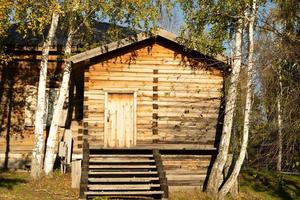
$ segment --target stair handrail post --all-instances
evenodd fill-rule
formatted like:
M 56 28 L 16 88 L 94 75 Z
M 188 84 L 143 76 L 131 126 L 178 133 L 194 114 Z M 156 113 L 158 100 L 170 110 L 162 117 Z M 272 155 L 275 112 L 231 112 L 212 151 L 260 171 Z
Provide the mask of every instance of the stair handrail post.
M 85 138 L 83 142 L 83 152 L 82 163 L 82 167 L 80 183 L 80 199 L 86 199 L 86 197 L 85 193 L 88 189 L 88 179 L 89 161 L 89 156 L 90 152 L 89 145 L 87 138 Z
M 159 177 L 160 185 L 163 192 L 162 199 L 168 199 L 169 195 L 169 191 L 168 184 L 165 171 L 164 171 L 162 159 L 159 149 L 153 149 L 153 154 Z

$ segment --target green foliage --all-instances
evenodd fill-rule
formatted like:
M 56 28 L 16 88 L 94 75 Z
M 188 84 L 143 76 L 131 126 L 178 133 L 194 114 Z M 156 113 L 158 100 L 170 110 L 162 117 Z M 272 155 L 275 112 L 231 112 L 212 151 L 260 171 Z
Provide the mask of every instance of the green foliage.
M 4 64 L 10 61 L 11 59 L 11 57 L 10 56 L 5 54 L 4 52 L 4 48 L 3 43 L 7 34 L 7 32 L 10 26 L 10 15 L 12 11 L 13 7 L 13 5 L 12 1 L 2 0 L 0 0 L 0 64 Z
M 57 12 L 61 12 L 61 7 L 57 1 L 53 0 L 47 0 L 43 1 L 35 0 L 15 0 L 14 3 L 14 8 L 13 21 L 16 25 L 17 23 L 18 30 L 25 38 L 27 34 L 31 34 L 39 36 L 44 34 L 45 27 L 49 26 L 51 22 L 51 19 L 52 13 Z
M 274 169 L 278 152 L 278 118 L 277 101 L 279 98 L 282 106 L 283 130 L 283 160 L 282 165 L 284 171 L 300 171 L 299 161 L 300 157 L 300 138 L 299 134 L 300 128 L 300 114 L 300 84 L 299 79 L 300 75 L 299 44 L 299 24 L 295 20 L 300 13 L 299 6 L 299 2 L 293 1 L 282 1 L 278 0 L 270 11 L 269 15 L 265 19 L 261 19 L 263 24 L 261 29 L 257 32 L 256 44 L 257 65 L 256 72 L 259 85 L 256 89 L 257 108 L 253 114 L 252 119 L 251 138 L 249 146 L 249 159 L 251 165 L 262 167 L 269 169 Z M 279 82 L 279 74 L 282 78 L 283 91 L 281 97 Z
M 224 42 L 231 39 L 234 30 L 235 24 L 237 19 L 244 16 L 244 11 L 246 6 L 247 0 L 237 1 L 228 0 L 226 1 L 202 0 L 196 1 L 188 1 L 178 0 L 184 12 L 185 20 L 185 26 L 181 29 L 181 34 L 183 37 L 188 36 L 188 40 L 186 41 L 190 48 L 197 49 L 203 53 L 211 55 L 215 55 L 224 51 Z
M 12 5 L 14 4 L 10 1 L 4 0 L 0 0 L 0 32 L 1 38 L 7 34 L 7 30 L 8 30 L 10 23 L 9 25 L 10 16 L 9 16 L 12 10 Z

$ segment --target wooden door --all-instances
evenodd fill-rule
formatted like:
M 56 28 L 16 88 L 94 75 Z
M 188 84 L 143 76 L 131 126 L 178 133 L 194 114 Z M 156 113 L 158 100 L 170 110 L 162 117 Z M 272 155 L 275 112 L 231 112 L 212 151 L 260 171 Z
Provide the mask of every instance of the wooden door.
M 120 93 L 107 93 L 106 96 L 106 102 L 105 125 L 105 130 L 104 137 L 105 147 L 128 147 L 132 146 L 136 144 L 135 129 L 135 113 L 134 94 Z

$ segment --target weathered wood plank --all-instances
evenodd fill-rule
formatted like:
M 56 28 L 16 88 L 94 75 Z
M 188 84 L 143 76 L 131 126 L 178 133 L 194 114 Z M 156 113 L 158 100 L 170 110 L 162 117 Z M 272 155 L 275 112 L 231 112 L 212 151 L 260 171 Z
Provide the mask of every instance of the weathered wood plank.
M 193 67 L 195 63 L 185 56 L 165 47 L 156 44 L 150 49 L 147 47 L 124 54 L 116 57 L 93 65 L 89 67 L 89 71 L 85 72 L 85 76 L 89 78 L 86 84 L 87 89 L 84 94 L 89 99 L 84 103 L 90 106 L 88 113 L 85 117 L 85 121 L 89 122 L 89 132 L 95 145 L 97 142 L 103 141 L 104 117 L 105 114 L 104 103 L 105 98 L 103 88 L 132 89 L 137 89 L 137 138 L 138 142 L 149 142 L 153 140 L 171 142 L 198 142 L 198 146 L 206 144 L 213 145 L 216 133 L 217 119 L 219 115 L 220 100 L 222 96 L 223 80 L 223 74 L 220 70 L 209 68 L 205 68 L 204 63 L 197 63 L 197 69 Z M 156 135 L 152 130 L 156 128 Z

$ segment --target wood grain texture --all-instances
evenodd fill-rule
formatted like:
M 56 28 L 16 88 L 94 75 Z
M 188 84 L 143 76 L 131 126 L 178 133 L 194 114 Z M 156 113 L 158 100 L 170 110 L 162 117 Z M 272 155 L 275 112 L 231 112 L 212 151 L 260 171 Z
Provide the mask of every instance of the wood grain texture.
M 105 60 L 89 66 L 88 72 L 85 72 L 86 81 L 85 86 L 89 89 L 85 91 L 85 103 L 89 108 L 88 114 L 84 119 L 89 125 L 90 132 L 93 138 L 93 145 L 97 142 L 103 146 L 103 142 L 105 130 L 105 102 L 105 90 L 110 89 L 128 90 L 133 89 L 137 90 L 137 117 L 136 121 L 137 131 L 137 143 L 142 143 L 165 142 L 177 144 L 189 144 L 190 142 L 205 146 L 213 146 L 216 138 L 216 126 L 217 126 L 223 87 L 223 76 L 222 71 L 207 66 L 188 57 L 158 44 L 155 44 L 149 48 L 149 46 Z

